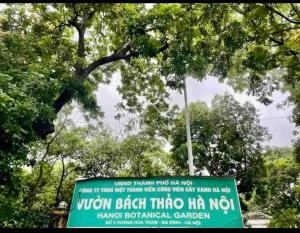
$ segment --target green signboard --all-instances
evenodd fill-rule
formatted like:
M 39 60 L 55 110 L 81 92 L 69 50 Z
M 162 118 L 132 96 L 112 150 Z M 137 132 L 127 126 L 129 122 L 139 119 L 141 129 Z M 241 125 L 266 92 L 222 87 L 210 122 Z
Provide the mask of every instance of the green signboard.
M 103 228 L 107 227 L 112 228 L 120 227 L 124 228 L 141 227 L 146 228 L 150 227 L 157 228 L 171 227 L 198 228 L 242 228 L 243 224 L 236 186 L 234 178 L 230 177 L 157 177 L 153 178 L 131 178 L 97 179 L 77 180 L 75 186 L 69 216 L 67 227 L 99 227 Z

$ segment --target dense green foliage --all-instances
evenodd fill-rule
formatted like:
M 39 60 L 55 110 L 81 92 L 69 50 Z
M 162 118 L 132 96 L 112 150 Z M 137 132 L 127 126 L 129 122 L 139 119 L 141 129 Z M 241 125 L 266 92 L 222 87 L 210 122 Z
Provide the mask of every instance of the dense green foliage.
M 134 176 L 139 177 L 143 176 L 164 175 L 169 175 L 174 173 L 170 158 L 170 154 L 164 151 L 162 141 L 156 140 L 145 133 L 141 132 L 136 134 L 132 133 L 128 135 L 121 141 L 114 138 L 112 132 L 105 128 L 90 124 L 85 127 L 75 127 L 74 123 L 60 114 L 59 121 L 55 124 L 59 131 L 49 137 L 46 144 L 38 142 L 30 147 L 30 152 L 28 156 L 29 165 L 13 172 L 13 176 L 17 178 L 13 183 L 18 189 L 12 195 L 12 191 L 5 186 L 2 187 L 0 194 L 0 226 L 5 227 L 53 227 L 56 216 L 52 213 L 58 206 L 61 201 L 65 201 L 70 206 L 75 179 L 80 178 L 110 177 L 123 176 Z M 62 113 L 68 114 L 69 110 Z
M 0 221 L 2 227 L 52 227 L 56 220 L 53 212 L 61 201 L 66 201 L 70 205 L 74 182 L 76 178 L 128 176 L 142 177 L 147 176 L 180 175 L 187 174 L 185 136 L 185 130 L 182 111 L 175 120 L 173 139 L 173 153 L 163 151 L 163 140 L 154 138 L 147 131 L 133 132 L 124 132 L 123 140 L 117 140 L 109 130 L 95 125 L 77 128 L 67 117 L 60 117 L 56 125 L 58 131 L 49 137 L 46 144 L 39 142 L 31 146 L 28 158 L 30 162 L 26 168 L 14 171 L 14 184 L 16 188 L 14 192 L 4 186 L 0 193 Z M 299 165 L 295 160 L 295 150 L 287 149 L 269 149 L 263 153 L 260 144 L 263 139 L 268 136 L 264 128 L 259 125 L 255 108 L 249 103 L 241 105 L 228 94 L 223 96 L 216 96 L 210 109 L 202 102 L 192 103 L 190 107 L 193 144 L 195 163 L 199 173 L 205 166 L 212 175 L 233 175 L 237 178 L 242 207 L 243 211 L 260 210 L 272 216 L 270 227 L 292 227 L 298 224 L 299 205 Z M 288 217 L 289 221 L 284 220 Z
M 269 137 L 266 128 L 260 127 L 259 120 L 255 107 L 248 102 L 243 105 L 237 102 L 231 95 L 227 94 L 223 96 L 216 96 L 213 100 L 210 110 L 205 103 L 199 102 L 192 103 L 189 108 L 190 115 L 191 133 L 194 161 L 197 170 L 207 169 L 210 175 L 218 176 L 227 175 L 234 175 L 237 180 L 239 193 L 247 193 L 249 197 L 254 187 L 259 187 L 260 177 L 264 175 L 261 143 Z M 174 153 L 174 158 L 178 165 L 182 168 L 185 174 L 187 170 L 187 155 L 186 136 L 184 116 L 184 112 L 181 112 L 174 125 L 172 136 L 172 150 Z
M 250 205 L 252 205 L 252 209 L 257 209 L 272 216 L 272 220 L 269 224 L 270 227 L 285 227 L 292 228 L 300 226 L 300 215 L 299 217 L 300 209 L 299 201 L 300 195 L 300 164 L 296 162 L 291 148 L 276 148 L 272 149 L 269 149 L 264 153 L 265 161 L 264 165 L 266 169 L 266 176 L 260 178 L 264 184 L 264 188 L 259 192 L 254 192 L 252 201 Z
M 299 45 L 300 5 L 295 3 L 277 4 L 270 3 L 240 4 L 155 4 L 150 8 L 143 4 L 114 4 L 62 3 L 34 4 L 11 4 L 0 14 L 0 218 L 0 225 L 8 227 L 18 226 L 35 227 L 53 225 L 52 211 L 61 200 L 70 201 L 72 186 L 76 177 L 116 176 L 146 176 L 182 174 L 186 173 L 186 141 L 183 114 L 176 115 L 176 108 L 170 109 L 167 103 L 168 89 L 182 91 L 184 78 L 188 75 L 200 81 L 210 74 L 228 83 L 237 91 L 246 90 L 264 104 L 271 103 L 274 89 L 289 92 L 288 100 L 294 105 L 293 121 L 300 126 L 300 78 Z M 299 191 L 299 140 L 295 142 L 293 152 L 271 150 L 264 154 L 261 144 L 268 136 L 264 128 L 260 126 L 256 110 L 248 103 L 241 105 L 230 96 L 215 97 L 210 109 L 203 103 L 191 103 L 192 138 L 195 162 L 198 172 L 205 168 L 213 175 L 233 175 L 237 177 L 239 190 L 245 197 L 245 204 L 250 199 L 261 207 L 261 199 L 275 206 L 263 209 L 274 217 L 271 226 L 299 226 Z M 113 72 L 120 72 L 122 84 L 118 89 L 123 101 L 117 106 L 132 113 L 138 111 L 143 129 L 116 141 L 110 131 L 93 126 L 77 128 L 68 120 L 60 120 L 54 127 L 53 123 L 62 109 L 74 100 L 83 108 L 88 118 L 99 120 L 103 115 L 95 97 L 95 92 L 99 84 L 110 84 Z M 167 138 L 172 134 L 172 156 L 163 150 L 163 137 Z M 283 216 L 289 216 L 290 222 Z
M 200 80 L 211 74 L 223 81 L 226 77 L 237 90 L 248 89 L 249 93 L 256 94 L 265 105 L 271 102 L 270 96 L 280 85 L 291 92 L 290 100 L 295 104 L 294 119 L 298 123 L 299 81 L 298 40 L 299 8 L 298 4 L 156 4 L 150 9 L 143 4 L 54 4 L 12 4 L 3 12 L 0 21 L 1 45 L 1 116 L 1 167 L 3 171 L 1 182 L 9 178 L 9 171 L 4 171 L 6 166 L 15 161 L 25 159 L 24 144 L 36 140 L 36 136 L 44 137 L 54 131 L 52 121 L 63 106 L 73 99 L 80 103 L 95 116 L 100 113 L 94 94 L 98 83 L 109 82 L 113 71 L 120 71 L 122 76 L 122 85 L 118 89 L 124 101 L 120 106 L 131 111 L 146 109 L 144 118 L 150 121 L 156 119 L 158 125 L 164 128 L 168 121 L 163 113 L 169 109 L 165 99 L 168 95 L 167 87 L 178 90 L 182 89 L 184 75 L 190 75 Z
M 163 150 L 163 146 L 162 141 L 155 139 L 144 132 L 137 133 L 139 134 L 129 136 L 124 140 L 120 146 L 120 150 L 119 159 L 123 157 L 123 161 L 121 163 L 121 167 L 119 175 L 126 177 L 127 176 L 141 177 L 158 176 L 169 176 L 174 173 L 172 165 L 172 161 L 170 161 L 170 154 Z M 124 156 L 126 156 L 126 160 L 124 160 Z

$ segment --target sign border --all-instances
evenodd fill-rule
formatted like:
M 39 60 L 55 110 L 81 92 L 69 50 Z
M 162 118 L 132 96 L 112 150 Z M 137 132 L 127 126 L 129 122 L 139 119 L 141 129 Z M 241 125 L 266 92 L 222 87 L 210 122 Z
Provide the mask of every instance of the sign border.
M 243 219 L 242 211 L 240 203 L 239 196 L 237 188 L 237 183 L 234 175 L 227 175 L 225 176 L 160 176 L 138 177 L 100 177 L 84 178 L 80 178 L 76 179 L 74 183 L 75 183 L 72 196 L 71 203 L 73 199 L 75 195 L 75 191 L 77 183 L 80 182 L 95 180 L 106 180 L 127 179 L 153 179 L 157 178 L 174 179 L 178 178 L 205 179 L 221 178 L 226 179 L 233 179 L 235 186 L 237 198 L 241 215 L 243 227 L 239 229 L 245 229 L 245 227 Z M 166 228 L 181 229 L 195 229 L 193 230 L 202 229 L 227 229 L 225 228 L 204 228 L 182 227 L 151 227 L 123 227 L 125 226 L 115 227 L 69 227 L 68 225 L 69 221 L 69 217 L 71 210 L 71 204 L 70 205 L 70 206 L 66 228 L 75 228 L 85 229 L 83 228 L 92 229 L 120 229 L 124 228 L 129 229 L 160 229 Z M 235 228 L 238 229 L 240 228 Z

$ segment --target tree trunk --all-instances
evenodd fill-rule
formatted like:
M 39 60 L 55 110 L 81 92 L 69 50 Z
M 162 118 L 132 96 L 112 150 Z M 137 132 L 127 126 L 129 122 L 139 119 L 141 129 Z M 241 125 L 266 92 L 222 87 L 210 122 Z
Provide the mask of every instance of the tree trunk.
M 66 177 L 65 176 L 65 169 L 64 158 L 63 156 L 61 157 L 62 163 L 62 173 L 61 175 L 59 184 L 56 192 L 55 203 L 55 207 L 57 207 L 58 206 L 60 201 L 61 201 L 60 198 L 60 194 L 63 182 Z

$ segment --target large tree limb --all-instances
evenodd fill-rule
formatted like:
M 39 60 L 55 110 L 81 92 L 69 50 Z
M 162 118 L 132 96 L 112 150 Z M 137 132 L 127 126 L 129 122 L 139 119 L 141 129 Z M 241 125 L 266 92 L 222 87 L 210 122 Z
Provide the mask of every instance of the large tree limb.
M 265 6 L 274 13 L 283 18 L 287 21 L 291 23 L 298 24 L 300 24 L 300 21 L 298 20 L 291 19 L 284 15 L 280 12 L 272 7 L 268 5 Z
M 112 62 L 131 58 L 132 57 L 137 57 L 139 56 L 143 53 L 139 51 L 135 51 L 128 53 L 130 49 L 130 43 L 128 43 L 124 48 L 117 51 L 113 54 L 108 56 L 103 57 L 91 63 L 87 68 L 83 69 L 83 70 L 79 78 L 83 79 L 89 75 L 89 74 L 102 65 L 111 63 Z M 64 105 L 69 102 L 72 98 L 73 92 L 70 88 L 66 88 L 55 101 L 53 105 L 54 108 L 56 112 L 59 112 Z M 157 51 L 154 55 L 164 51 L 170 46 L 167 42 L 166 44 L 161 47 Z
M 139 56 L 143 53 L 139 51 L 130 52 L 132 53 L 127 53 L 130 49 L 130 47 L 128 47 L 117 51 L 111 55 L 103 57 L 91 63 L 87 68 L 83 69 L 83 70 L 79 78 L 83 79 L 89 75 L 89 74 L 102 65 L 111 63 L 111 62 L 128 59 L 132 57 L 137 57 Z M 66 88 L 55 101 L 53 105 L 54 108 L 56 112 L 59 112 L 63 106 L 71 100 L 73 96 L 73 92 L 70 88 Z M 170 46 L 167 42 L 165 45 L 158 49 L 156 53 L 154 54 L 157 54 L 164 51 Z
M 91 63 L 84 71 L 84 75 L 85 77 L 88 75 L 97 68 L 102 65 L 107 64 L 112 62 L 117 61 L 124 59 L 126 59 L 132 57 L 136 57 L 140 55 L 141 53 L 142 52 L 135 51 L 128 54 L 124 53 L 115 53 L 109 56 L 103 57 Z
M 79 36 L 78 43 L 78 48 L 77 53 L 79 57 L 84 58 L 85 56 L 85 44 L 84 37 L 86 29 L 86 23 L 92 18 L 95 13 L 95 11 L 92 11 L 84 16 L 82 20 L 78 25 L 78 27 L 76 27 L 78 31 Z
M 278 40 L 270 36 L 269 35 L 269 39 L 277 44 L 277 46 L 281 46 L 284 45 L 285 42 L 280 40 Z M 290 54 L 294 56 L 296 59 L 297 57 L 297 52 L 293 51 L 295 50 L 289 49 Z
M 112 62 L 131 58 L 132 57 L 138 57 L 143 53 L 140 51 L 136 51 L 130 52 L 133 41 L 126 43 L 126 44 L 111 55 L 99 58 L 93 62 L 84 69 L 78 64 L 76 64 L 75 71 L 75 75 L 77 79 L 84 79 L 97 68 L 103 65 L 108 64 Z M 78 48 L 77 52 L 79 57 L 84 57 L 84 39 L 85 25 L 87 21 L 91 19 L 95 12 L 94 11 L 87 15 L 83 20 L 81 26 L 77 21 L 78 13 L 75 8 L 75 4 L 72 4 L 74 9 L 75 17 L 69 23 L 75 27 L 78 31 L 79 35 Z M 74 92 L 69 88 L 65 88 L 58 98 L 54 102 L 53 106 L 56 112 L 60 111 L 62 107 L 72 99 Z M 169 43 L 165 43 L 162 47 L 157 50 L 158 51 L 152 55 L 154 56 L 159 53 L 165 51 L 169 47 Z
M 291 19 L 283 14 L 279 11 L 275 9 L 269 5 L 265 5 L 266 7 L 274 13 L 283 18 L 289 22 L 295 24 L 300 24 L 300 20 L 297 20 Z M 233 4 L 230 5 L 234 8 L 232 9 L 236 10 L 239 13 L 243 15 L 245 15 L 247 12 L 240 9 L 237 5 Z M 291 3 L 292 6 L 298 17 L 299 17 L 299 12 L 298 12 L 296 7 Z
M 279 46 L 284 44 L 284 42 L 282 41 L 280 41 L 270 36 L 269 35 L 269 39 L 274 42 L 278 45 L 279 45 Z
M 55 101 L 53 105 L 56 112 L 57 114 L 61 109 L 62 107 L 72 99 L 72 94 L 73 94 L 71 90 L 69 89 L 65 89 Z
M 143 53 L 139 51 L 135 51 L 128 53 L 128 52 L 130 49 L 130 44 L 123 49 L 120 50 L 122 51 L 117 51 L 117 52 L 109 56 L 103 57 L 91 63 L 84 71 L 84 78 L 97 68 L 102 65 L 110 63 L 116 61 L 127 59 L 133 57 L 137 57 L 141 55 Z M 169 45 L 167 42 L 165 45 L 158 49 L 155 55 L 166 50 L 169 46 Z
M 85 57 L 85 47 L 84 36 L 86 28 L 84 27 L 82 27 L 76 30 L 78 30 L 78 37 L 79 35 L 78 42 L 78 46 L 77 53 L 78 57 L 83 58 Z
M 294 11 L 297 15 L 300 19 L 300 12 L 298 8 L 293 4 L 295 3 L 290 3 L 290 4 L 292 7 Z

